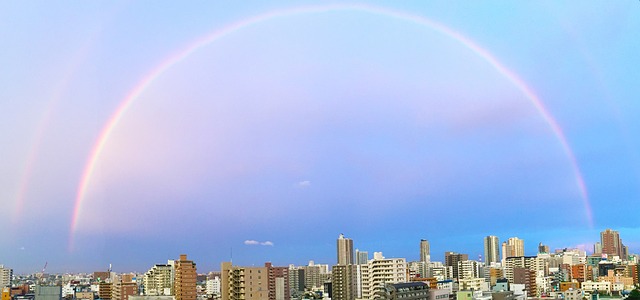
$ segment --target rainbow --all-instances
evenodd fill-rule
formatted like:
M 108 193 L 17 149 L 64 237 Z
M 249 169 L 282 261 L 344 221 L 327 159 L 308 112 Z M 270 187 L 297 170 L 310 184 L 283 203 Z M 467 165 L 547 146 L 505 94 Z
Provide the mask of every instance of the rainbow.
M 526 96 L 531 102 L 555 135 L 571 164 L 575 178 L 585 209 L 586 218 L 589 224 L 593 228 L 593 217 L 586 186 L 576 158 L 562 129 L 530 87 L 514 73 L 497 60 L 491 53 L 463 35 L 441 24 L 421 16 L 374 6 L 359 4 L 339 4 L 337 5 L 309 6 L 272 11 L 235 22 L 213 32 L 197 40 L 182 50 L 171 56 L 149 72 L 126 96 L 120 103 L 101 131 L 89 155 L 78 186 L 70 229 L 69 250 L 73 251 L 73 242 L 83 204 L 94 170 L 103 150 L 113 131 L 128 109 L 143 92 L 160 76 L 166 71 L 188 57 L 197 50 L 241 29 L 256 25 L 276 18 L 304 14 L 319 13 L 335 11 L 354 11 L 365 12 L 403 20 L 427 27 L 458 42 L 473 52 L 488 63 Z
M 60 78 L 60 80 L 51 93 L 52 97 L 49 99 L 48 103 L 36 128 L 37 128 L 32 140 L 31 146 L 28 152 L 24 170 L 21 175 L 12 216 L 12 221 L 15 226 L 21 219 L 29 189 L 29 185 L 35 169 L 43 139 L 54 115 L 55 108 L 62 100 L 70 85 L 74 76 L 79 68 L 86 59 L 92 46 L 96 36 L 94 35 L 91 39 L 87 40 L 82 46 L 72 57 L 74 58 L 69 66 Z

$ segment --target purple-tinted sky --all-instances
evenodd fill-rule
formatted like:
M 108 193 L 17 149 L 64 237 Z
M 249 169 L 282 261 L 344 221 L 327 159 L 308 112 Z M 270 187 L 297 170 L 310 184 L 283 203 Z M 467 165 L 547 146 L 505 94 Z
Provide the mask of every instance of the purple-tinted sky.
M 142 271 L 185 252 L 198 263 L 199 272 L 214 270 L 233 253 L 234 263 L 250 265 L 271 261 L 277 265 L 335 262 L 335 240 L 340 232 L 353 239 L 355 247 L 393 257 L 419 258 L 419 239 L 430 239 L 434 259 L 440 259 L 445 250 L 481 255 L 484 235 L 524 238 L 527 254 L 534 254 L 539 241 L 554 247 L 591 247 L 605 227 L 617 229 L 632 252 L 640 252 L 640 224 L 632 214 L 640 202 L 640 105 L 640 56 L 640 2 L 544 2 L 526 3 L 378 2 L 372 5 L 302 2 L 212 3 L 82 1 L 65 3 L 5 2 L 0 10 L 0 106 L 0 199 L 4 218 L 0 218 L 0 262 L 20 273 L 37 272 L 47 260 L 51 272 L 99 270 L 113 263 L 115 272 Z M 107 125 L 127 99 L 131 100 L 112 127 Z M 104 141 L 98 156 L 91 153 L 99 141 Z M 584 198 L 578 180 L 583 178 L 588 197 Z M 218 31 L 226 34 L 203 42 Z M 180 54 L 198 44 L 187 56 Z

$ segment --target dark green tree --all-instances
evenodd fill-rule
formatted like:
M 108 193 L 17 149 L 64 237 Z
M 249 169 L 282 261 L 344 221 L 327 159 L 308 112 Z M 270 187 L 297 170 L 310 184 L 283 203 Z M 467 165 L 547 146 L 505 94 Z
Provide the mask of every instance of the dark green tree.
M 640 290 L 636 289 L 632 290 L 629 295 L 626 299 L 627 300 L 640 300 Z

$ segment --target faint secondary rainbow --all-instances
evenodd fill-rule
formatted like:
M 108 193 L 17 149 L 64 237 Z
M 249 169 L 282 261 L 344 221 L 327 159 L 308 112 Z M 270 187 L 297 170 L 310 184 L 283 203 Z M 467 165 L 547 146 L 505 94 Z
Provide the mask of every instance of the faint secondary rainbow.
M 272 11 L 235 22 L 213 32 L 197 40 L 182 50 L 171 56 L 149 72 L 126 96 L 120 103 L 103 128 L 90 153 L 78 186 L 70 229 L 69 250 L 73 250 L 74 236 L 78 226 L 78 221 L 89 184 L 100 156 L 114 129 L 132 104 L 155 80 L 171 67 L 182 61 L 196 51 L 234 32 L 275 18 L 305 14 L 339 11 L 355 11 L 381 15 L 410 22 L 427 27 L 460 43 L 486 61 L 515 86 L 530 100 L 557 138 L 565 154 L 569 159 L 585 209 L 585 216 L 589 224 L 593 229 L 593 219 L 592 212 L 585 183 L 576 158 L 562 129 L 530 87 L 513 72 L 500 63 L 491 53 L 463 35 L 441 24 L 426 18 L 408 13 L 374 6 L 359 4 L 340 4 L 336 5 L 308 6 Z
M 54 115 L 55 109 L 63 99 L 68 89 L 73 78 L 76 74 L 79 68 L 86 59 L 93 44 L 94 36 L 83 44 L 76 53 L 72 54 L 73 59 L 66 69 L 62 74 L 58 83 L 50 94 L 52 95 L 49 100 L 37 126 L 33 136 L 31 145 L 27 154 L 24 170 L 20 178 L 18 189 L 15 200 L 15 204 L 12 216 L 12 221 L 15 226 L 22 218 L 25 202 L 27 198 L 31 181 L 38 159 L 42 143 L 48 128 Z

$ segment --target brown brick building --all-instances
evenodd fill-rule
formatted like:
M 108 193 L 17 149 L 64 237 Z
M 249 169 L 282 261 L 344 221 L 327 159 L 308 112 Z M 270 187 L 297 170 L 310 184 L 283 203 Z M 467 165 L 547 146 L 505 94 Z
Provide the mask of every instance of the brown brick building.
M 187 259 L 187 254 L 181 254 L 179 259 L 174 262 L 175 269 L 174 290 L 176 300 L 196 300 L 197 295 L 196 286 L 196 280 L 197 276 L 196 269 L 196 264 L 192 261 Z

